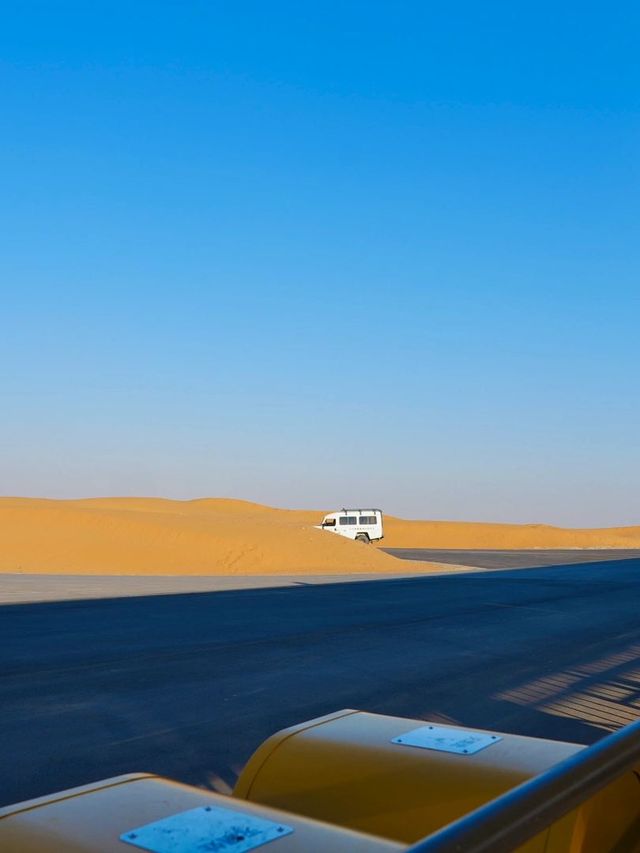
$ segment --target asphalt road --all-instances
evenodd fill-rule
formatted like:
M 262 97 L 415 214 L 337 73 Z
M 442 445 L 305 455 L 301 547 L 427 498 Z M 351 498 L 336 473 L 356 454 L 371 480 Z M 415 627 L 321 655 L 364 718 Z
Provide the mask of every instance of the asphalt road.
M 523 550 L 460 550 L 393 548 L 383 548 L 386 552 L 400 559 L 447 563 L 492 569 L 533 567 L 612 560 L 640 558 L 640 549 L 566 549 L 544 550 L 539 549 Z
M 71 600 L 237 590 L 272 587 L 362 582 L 367 580 L 398 579 L 398 574 L 382 575 L 378 574 L 326 575 L 280 575 L 136 576 L 94 575 L 60 575 L 17 573 L 2 573 L 0 577 L 0 604 Z M 470 568 L 514 568 L 640 557 L 640 550 L 592 550 L 586 551 L 566 550 L 494 551 L 406 549 L 381 549 L 401 559 L 441 563 L 443 572 L 466 570 Z M 415 569 L 408 564 L 405 577 L 416 577 Z
M 314 585 L 330 583 L 356 583 L 368 580 L 397 579 L 399 574 L 382 575 L 378 574 L 324 575 L 261 575 L 157 576 L 77 575 L 56 575 L 9 573 L 0 575 L 0 604 L 111 598 L 192 593 L 205 593 L 248 589 Z M 415 577 L 416 571 L 409 563 L 404 577 Z M 442 572 L 458 571 L 459 567 L 442 566 Z
M 572 566 L 304 586 L 7 605 L 0 607 L 0 727 L 2 747 L 0 786 L 2 804 L 129 771 L 151 770 L 221 791 L 229 790 L 247 757 L 263 739 L 281 727 L 346 707 L 587 743 L 640 715 L 640 559 Z

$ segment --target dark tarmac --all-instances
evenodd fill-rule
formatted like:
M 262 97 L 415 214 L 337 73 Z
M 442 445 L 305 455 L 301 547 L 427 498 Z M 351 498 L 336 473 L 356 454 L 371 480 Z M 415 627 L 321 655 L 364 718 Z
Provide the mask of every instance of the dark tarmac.
M 566 549 L 544 550 L 540 549 L 522 550 L 450 550 L 436 549 L 382 548 L 385 552 L 400 559 L 436 562 L 471 566 L 490 569 L 536 567 L 552 565 L 581 563 L 597 561 L 640 558 L 640 549 Z
M 472 572 L 434 576 L 130 597 L 6 604 L 0 607 L 0 731 L 2 735 L 1 804 L 5 804 L 129 771 L 150 771 L 228 792 L 247 758 L 263 739 L 280 728 L 345 707 L 586 743 L 640 716 L 640 560 L 631 558 L 548 568 Z

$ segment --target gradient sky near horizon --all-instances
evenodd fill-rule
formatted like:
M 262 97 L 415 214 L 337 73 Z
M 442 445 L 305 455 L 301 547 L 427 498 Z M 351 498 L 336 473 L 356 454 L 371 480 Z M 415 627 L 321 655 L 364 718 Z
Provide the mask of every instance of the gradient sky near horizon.
M 407 517 L 604 525 L 640 523 L 640 259 L 639 216 L 640 113 L 639 8 L 636 3 L 546 2 L 235 2 L 24 2 L 0 9 L 0 235 L 2 395 L 0 493 L 54 497 L 107 495 L 234 496 L 289 507 L 377 506 Z

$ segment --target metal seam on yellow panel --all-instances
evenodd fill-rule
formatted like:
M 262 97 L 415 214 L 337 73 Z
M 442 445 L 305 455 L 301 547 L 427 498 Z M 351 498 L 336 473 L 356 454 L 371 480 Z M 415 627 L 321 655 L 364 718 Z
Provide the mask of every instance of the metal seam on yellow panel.
M 46 805 L 51 805 L 76 798 L 97 791 L 101 791 L 127 784 L 159 777 L 154 774 L 139 775 L 135 774 L 127 774 L 111 784 L 103 785 L 99 782 L 91 783 L 68 790 L 67 795 L 59 796 L 61 792 L 57 792 L 27 801 L 32 804 L 21 807 L 21 802 L 15 803 L 16 809 L 11 804 L 0 810 L 0 820 L 8 818 L 41 808 Z
M 361 711 L 349 709 L 345 709 L 345 711 L 329 715 L 325 715 L 311 724 L 301 724 L 291 727 L 292 731 L 280 738 L 274 747 L 265 756 L 256 770 L 253 774 L 248 788 L 243 796 L 236 798 L 248 799 L 254 784 L 267 761 L 272 758 L 279 749 L 285 743 L 291 738 L 303 732 L 307 732 L 319 726 L 326 724 L 328 716 L 334 719 L 340 719 L 349 716 L 361 713 Z M 267 746 L 270 740 L 278 737 L 278 733 L 275 733 L 258 747 L 242 770 L 241 778 L 244 774 L 252 759 L 262 748 Z M 235 789 L 232 795 L 235 796 Z

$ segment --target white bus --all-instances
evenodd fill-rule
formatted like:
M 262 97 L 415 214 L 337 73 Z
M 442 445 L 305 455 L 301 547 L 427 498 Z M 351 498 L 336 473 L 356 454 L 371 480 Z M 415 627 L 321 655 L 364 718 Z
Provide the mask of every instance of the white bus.
M 340 511 L 331 513 L 325 516 L 318 528 L 330 532 L 355 540 L 367 543 L 383 539 L 383 515 L 380 509 L 343 509 Z

